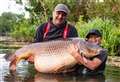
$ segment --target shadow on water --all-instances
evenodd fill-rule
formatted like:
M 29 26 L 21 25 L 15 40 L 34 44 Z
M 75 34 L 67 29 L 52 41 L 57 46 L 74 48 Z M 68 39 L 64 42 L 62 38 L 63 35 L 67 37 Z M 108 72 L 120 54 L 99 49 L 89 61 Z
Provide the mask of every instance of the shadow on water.
M 106 77 L 106 78 L 103 76 L 82 76 L 70 73 L 68 74 L 45 74 L 37 73 L 35 70 L 33 65 L 32 64 L 28 64 L 28 62 L 24 61 L 22 61 L 18 64 L 17 69 L 17 71 L 15 72 L 9 72 L 9 61 L 7 61 L 4 59 L 4 55 L 6 54 L 0 54 L 0 82 L 119 82 L 120 79 L 118 75 L 116 74 L 120 72 L 119 68 L 118 70 L 115 68 L 108 67 L 106 71 L 107 71 L 105 75 Z M 115 69 L 114 70 L 114 71 L 111 70 Z M 115 78 L 116 77 L 118 78 Z

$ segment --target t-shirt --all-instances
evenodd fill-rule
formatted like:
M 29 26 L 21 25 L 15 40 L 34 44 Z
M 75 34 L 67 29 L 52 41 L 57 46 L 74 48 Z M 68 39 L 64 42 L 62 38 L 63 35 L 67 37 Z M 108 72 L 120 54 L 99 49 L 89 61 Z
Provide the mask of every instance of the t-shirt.
M 78 65 L 77 63 L 76 68 L 76 70 L 75 71 L 80 74 L 85 75 L 95 75 L 104 74 L 105 66 L 106 66 L 107 54 L 107 50 L 104 49 L 100 51 L 100 55 L 99 53 L 98 55 L 91 58 L 89 59 L 92 60 L 95 58 L 97 58 L 101 60 L 102 61 L 101 65 L 96 68 L 95 70 L 91 70 L 83 65 Z
M 52 23 L 50 23 L 50 27 L 47 33 L 45 38 L 43 38 L 47 23 L 45 23 L 38 27 L 37 31 L 36 32 L 35 38 L 35 42 L 40 42 L 45 41 L 58 39 L 63 38 L 64 30 L 66 26 L 67 22 L 66 23 L 61 25 L 58 27 Z M 69 24 L 68 25 L 68 31 L 67 38 L 76 37 L 78 37 L 78 35 L 77 31 L 75 27 Z

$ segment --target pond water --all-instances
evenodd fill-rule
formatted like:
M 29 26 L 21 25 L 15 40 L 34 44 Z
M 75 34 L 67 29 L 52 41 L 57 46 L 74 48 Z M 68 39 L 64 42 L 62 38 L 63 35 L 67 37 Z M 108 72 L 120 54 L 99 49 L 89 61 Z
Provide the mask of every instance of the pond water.
M 4 59 L 4 55 L 6 54 L 3 53 L 1 54 L 0 55 L 0 82 L 120 82 L 120 68 L 115 67 L 107 66 L 105 73 L 105 76 L 96 76 L 92 77 L 94 76 L 89 77 L 85 76 L 81 76 L 77 75 L 79 76 L 68 74 L 44 74 L 38 73 L 34 70 L 34 66 L 32 64 L 28 64 L 28 62 L 24 61 L 22 61 L 18 64 L 17 69 L 17 71 L 13 73 L 10 73 L 9 70 L 9 61 L 7 61 Z

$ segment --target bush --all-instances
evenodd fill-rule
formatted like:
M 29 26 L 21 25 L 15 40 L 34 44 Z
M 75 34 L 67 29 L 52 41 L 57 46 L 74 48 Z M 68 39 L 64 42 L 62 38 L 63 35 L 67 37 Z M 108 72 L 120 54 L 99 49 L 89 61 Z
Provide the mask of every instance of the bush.
M 120 38 L 120 27 L 116 27 L 114 23 L 110 20 L 106 19 L 104 20 L 100 18 L 96 18 L 89 21 L 87 22 L 89 23 L 82 21 L 82 17 L 81 16 L 79 20 L 76 24 L 76 25 L 79 35 L 81 38 L 85 38 L 86 34 L 90 31 L 88 30 L 95 28 L 101 31 L 103 35 L 102 46 L 107 49 L 108 49 L 109 56 L 110 55 L 116 55 L 117 53 L 117 46 L 120 45 L 120 40 L 119 42 Z
M 11 31 L 11 36 L 17 40 L 15 41 L 23 41 L 32 42 L 34 39 L 35 29 L 34 25 L 31 24 L 27 21 L 29 20 L 22 20 L 22 21 L 14 25 L 14 28 L 12 32 Z

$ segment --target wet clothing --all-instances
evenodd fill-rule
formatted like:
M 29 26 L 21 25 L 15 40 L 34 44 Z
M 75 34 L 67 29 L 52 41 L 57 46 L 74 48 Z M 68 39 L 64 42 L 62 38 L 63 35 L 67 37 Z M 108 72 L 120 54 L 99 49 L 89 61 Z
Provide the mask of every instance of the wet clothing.
M 47 24 L 48 26 L 48 21 L 47 23 L 45 23 L 38 27 L 35 37 L 35 42 L 41 42 L 51 40 L 59 39 L 63 38 L 64 34 L 64 31 L 66 27 L 67 23 L 66 21 L 64 24 L 59 25 L 59 27 L 55 25 L 51 22 L 49 22 L 50 23 L 50 28 L 46 31 L 48 31 L 45 36 L 44 38 L 44 34 L 46 30 Z M 77 31 L 75 27 L 69 24 L 68 23 L 67 36 L 65 37 L 69 38 L 74 37 L 78 37 L 78 35 Z
M 91 70 L 83 65 L 76 65 L 76 72 L 80 74 L 81 75 L 95 75 L 104 74 L 105 67 L 107 58 L 107 52 L 104 48 L 103 51 L 102 49 L 99 55 L 98 53 L 98 55 L 91 58 L 89 59 L 91 60 L 95 58 L 97 58 L 101 60 L 102 61 L 101 65 L 94 70 Z

